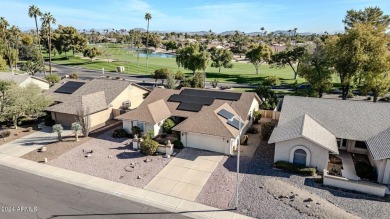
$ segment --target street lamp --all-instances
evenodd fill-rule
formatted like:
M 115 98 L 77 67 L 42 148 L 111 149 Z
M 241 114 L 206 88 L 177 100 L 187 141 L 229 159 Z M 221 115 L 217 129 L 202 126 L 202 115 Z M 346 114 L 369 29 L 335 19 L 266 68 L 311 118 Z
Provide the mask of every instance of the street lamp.
M 234 119 L 238 119 L 239 121 L 239 137 L 237 143 L 238 144 L 237 149 L 238 150 L 237 157 L 237 166 L 236 183 L 236 193 L 235 208 L 237 211 L 238 207 L 239 190 L 238 186 L 239 182 L 239 174 L 240 156 L 240 146 L 241 132 L 241 128 L 242 120 L 240 116 L 233 116 L 232 118 L 228 119 L 231 123 Z

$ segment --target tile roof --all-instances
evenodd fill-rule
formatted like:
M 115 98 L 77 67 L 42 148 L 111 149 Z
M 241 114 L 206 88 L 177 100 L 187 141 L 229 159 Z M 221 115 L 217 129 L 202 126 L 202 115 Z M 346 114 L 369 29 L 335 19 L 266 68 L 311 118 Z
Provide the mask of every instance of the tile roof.
M 227 137 L 236 137 L 238 134 L 238 130 L 227 124 L 226 119 L 216 114 L 218 113 L 217 109 L 225 108 L 226 109 L 235 115 L 239 115 L 244 120 L 244 124 L 248 123 L 247 117 L 254 98 L 260 102 L 260 100 L 255 93 L 243 93 L 238 101 L 230 101 L 215 99 L 213 103 L 210 106 L 204 105 L 200 111 L 196 112 L 177 110 L 177 108 L 180 103 L 167 101 L 172 94 L 179 94 L 182 90 L 173 90 L 169 89 L 155 88 L 138 108 L 117 118 L 121 119 L 138 120 L 142 121 L 137 114 L 144 114 L 145 106 L 149 105 L 157 101 L 163 100 L 170 112 L 172 116 L 183 117 L 187 119 L 175 126 L 173 130 L 177 130 L 190 132 L 201 133 L 211 135 Z M 185 89 L 193 89 L 191 88 L 182 88 Z
M 317 144 L 330 151 L 334 153 L 338 154 L 338 149 L 336 137 L 334 135 L 319 124 L 309 116 L 305 114 L 305 115 L 299 117 L 275 128 L 274 132 L 269 140 L 269 143 L 274 143 L 302 137 Z
M 366 141 L 368 149 L 375 160 L 390 158 L 390 126 L 389 128 L 383 131 L 377 135 L 372 137 Z
M 133 110 L 129 112 L 116 117 L 116 119 L 123 120 L 130 119 L 139 121 L 143 121 L 148 123 L 155 124 L 165 119 L 170 117 L 172 115 L 168 107 L 163 99 L 161 99 L 157 101 L 146 105 L 143 105 L 137 108 L 137 110 Z
M 374 141 L 367 141 L 369 139 L 390 128 L 390 104 L 386 103 L 377 103 L 362 101 L 356 101 L 329 99 L 291 96 L 285 96 L 279 121 L 278 126 L 282 127 L 292 121 L 306 114 L 315 120 L 316 122 L 338 138 L 362 141 L 366 141 L 370 152 L 377 151 L 379 152 L 373 154 L 374 159 L 378 159 L 384 155 L 390 157 L 387 153 L 383 154 L 384 152 L 380 145 L 376 145 L 369 143 Z M 275 132 L 276 137 L 272 134 L 271 138 L 278 139 L 280 133 Z
M 79 110 L 81 106 L 86 104 L 90 109 L 90 113 L 96 112 L 108 107 L 109 104 L 121 93 L 128 87 L 132 84 L 132 82 L 120 80 L 95 79 L 87 82 L 73 93 L 71 94 L 56 93 L 55 91 L 65 83 L 55 85 L 47 91 L 45 93 L 49 96 L 55 101 L 60 103 L 47 108 L 47 111 L 59 112 L 69 114 L 75 115 L 75 112 Z M 74 80 L 65 80 L 68 81 L 76 81 Z

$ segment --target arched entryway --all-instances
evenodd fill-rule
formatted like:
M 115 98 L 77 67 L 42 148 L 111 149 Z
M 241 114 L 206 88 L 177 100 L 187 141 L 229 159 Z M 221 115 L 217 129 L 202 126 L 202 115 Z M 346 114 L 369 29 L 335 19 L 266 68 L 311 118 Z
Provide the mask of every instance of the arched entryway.
M 305 150 L 301 149 L 298 149 L 294 151 L 293 164 L 302 166 L 306 166 L 307 165 L 306 161 L 307 157 L 307 152 L 306 154 Z

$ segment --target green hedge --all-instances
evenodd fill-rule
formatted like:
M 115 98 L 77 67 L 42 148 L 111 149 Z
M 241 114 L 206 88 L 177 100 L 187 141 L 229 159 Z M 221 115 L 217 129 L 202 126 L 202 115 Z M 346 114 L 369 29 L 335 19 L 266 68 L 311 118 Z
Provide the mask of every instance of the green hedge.
M 179 140 L 176 140 L 171 143 L 174 145 L 174 148 L 179 149 L 185 148 L 184 147 L 183 143 Z
M 314 176 L 316 173 L 316 169 L 314 168 L 303 167 L 284 161 L 277 161 L 276 163 L 275 161 L 274 167 L 290 172 L 299 174 L 307 176 Z
M 374 167 L 367 163 L 362 161 L 360 161 L 355 164 L 356 175 L 360 177 L 361 178 L 368 179 L 372 180 L 376 178 L 375 170 Z
M 147 155 L 152 155 L 157 151 L 159 144 L 159 143 L 149 138 L 146 138 L 142 143 L 141 141 L 140 149 L 142 154 Z
M 127 133 L 127 131 L 121 128 L 117 128 L 119 129 L 115 129 L 112 134 L 112 137 L 115 138 L 131 138 L 134 136 L 131 134 Z

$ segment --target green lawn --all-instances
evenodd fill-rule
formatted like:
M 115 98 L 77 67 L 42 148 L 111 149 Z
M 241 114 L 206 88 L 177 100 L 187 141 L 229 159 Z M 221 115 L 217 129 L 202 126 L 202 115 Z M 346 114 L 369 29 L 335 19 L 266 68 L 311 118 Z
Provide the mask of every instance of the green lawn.
M 96 46 L 101 50 L 110 53 L 110 56 L 102 56 L 97 58 L 104 59 L 109 58 L 115 61 L 109 62 L 102 60 L 95 60 L 91 62 L 89 59 L 80 59 L 81 54 L 77 54 L 76 57 L 69 56 L 68 58 L 64 55 L 57 55 L 51 59 L 57 64 L 74 66 L 78 66 L 89 69 L 101 70 L 103 68 L 107 71 L 115 72 L 117 66 L 125 66 L 126 73 L 133 74 L 139 74 L 143 75 L 147 74 L 146 67 L 146 57 L 139 57 L 139 63 L 137 66 L 137 56 L 135 52 L 130 52 L 121 45 L 109 44 L 100 44 Z M 262 80 L 268 76 L 278 76 L 283 84 L 290 84 L 294 82 L 293 77 L 293 72 L 289 67 L 280 69 L 272 68 L 265 64 L 260 67 L 259 74 L 255 74 L 255 69 L 253 65 L 249 63 L 234 63 L 234 67 L 231 69 L 221 69 L 221 73 L 218 73 L 218 69 L 210 66 L 206 69 L 207 75 L 207 81 L 212 81 L 216 79 L 222 82 L 244 83 L 255 84 Z M 175 72 L 179 69 L 174 58 L 167 58 L 149 57 L 149 73 L 150 73 L 159 68 L 168 68 Z M 192 75 L 191 71 L 181 68 L 182 71 L 188 75 Z M 299 84 L 305 81 L 299 77 L 298 82 Z

